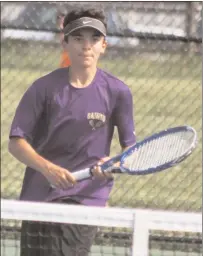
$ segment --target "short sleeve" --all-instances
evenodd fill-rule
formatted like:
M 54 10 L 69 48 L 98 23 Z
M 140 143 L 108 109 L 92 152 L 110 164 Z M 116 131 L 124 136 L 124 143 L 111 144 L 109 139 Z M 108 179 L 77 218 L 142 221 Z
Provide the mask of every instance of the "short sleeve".
M 134 125 L 133 110 L 133 104 L 132 95 L 128 87 L 126 86 L 125 88 L 119 91 L 117 99 L 113 117 L 115 127 L 116 126 L 117 126 L 119 138 L 119 141 L 122 148 L 130 146 L 136 142 L 135 129 Z
M 28 89 L 23 96 L 16 110 L 14 118 L 12 122 L 10 131 L 9 138 L 14 137 L 19 137 L 24 138 L 28 141 L 32 141 L 33 139 L 34 130 L 39 119 L 43 111 L 45 99 L 45 94 L 43 88 L 39 83 L 35 82 L 32 86 L 28 88 Z

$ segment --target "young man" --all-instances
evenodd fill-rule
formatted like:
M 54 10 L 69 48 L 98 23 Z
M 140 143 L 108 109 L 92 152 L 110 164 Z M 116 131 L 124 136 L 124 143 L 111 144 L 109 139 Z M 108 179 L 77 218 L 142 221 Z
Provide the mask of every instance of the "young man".
M 109 156 L 114 127 L 117 126 L 122 150 L 135 143 L 132 96 L 129 89 L 123 82 L 111 75 L 97 68 L 97 63 L 100 55 L 104 53 L 107 45 L 106 38 L 106 23 L 102 11 L 90 10 L 79 10 L 70 12 L 64 19 L 64 38 L 67 50 L 72 65 L 68 68 L 60 68 L 38 79 L 25 93 L 18 107 L 11 127 L 9 147 L 11 154 L 27 166 L 20 198 L 21 200 L 71 203 L 95 206 L 106 206 L 113 184 L 113 178 L 101 175 L 99 168 L 95 167 L 95 176 L 91 179 L 76 183 L 72 172 L 103 162 Z M 47 255 L 51 256 L 87 256 L 96 234 L 96 228 L 79 225 L 57 224 L 57 225 L 23 222 L 21 242 L 21 256 Z

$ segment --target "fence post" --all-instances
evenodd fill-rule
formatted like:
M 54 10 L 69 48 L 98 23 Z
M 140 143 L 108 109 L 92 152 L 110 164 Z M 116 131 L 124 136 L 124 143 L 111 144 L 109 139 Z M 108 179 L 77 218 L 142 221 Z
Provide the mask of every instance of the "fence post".
M 142 211 L 136 210 L 136 213 L 134 213 L 134 217 L 133 232 L 132 254 L 132 256 L 148 256 L 149 254 L 149 216 L 146 211 Z
M 196 9 L 196 4 L 199 4 L 194 2 L 189 1 L 188 3 L 187 1 L 186 16 L 186 33 L 188 37 L 192 37 L 196 34 L 197 24 L 195 15 Z M 187 47 L 188 52 L 190 53 L 195 51 L 196 49 L 196 45 L 193 43 L 189 43 Z

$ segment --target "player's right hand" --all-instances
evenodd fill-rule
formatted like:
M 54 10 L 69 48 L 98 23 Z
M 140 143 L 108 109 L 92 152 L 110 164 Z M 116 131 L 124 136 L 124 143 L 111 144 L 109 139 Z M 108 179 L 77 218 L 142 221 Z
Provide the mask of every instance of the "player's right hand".
M 41 172 L 52 186 L 56 188 L 63 189 L 67 189 L 71 187 L 75 184 L 76 184 L 76 180 L 72 174 L 66 169 L 54 164 L 50 163 L 48 163 L 45 169 Z

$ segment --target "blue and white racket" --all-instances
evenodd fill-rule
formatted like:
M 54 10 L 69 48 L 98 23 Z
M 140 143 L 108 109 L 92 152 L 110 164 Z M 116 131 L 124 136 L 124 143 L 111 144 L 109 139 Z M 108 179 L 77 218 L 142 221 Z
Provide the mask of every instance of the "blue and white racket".
M 100 166 L 103 172 L 122 173 L 133 175 L 144 175 L 162 171 L 171 167 L 179 163 L 188 157 L 192 152 L 195 148 L 197 143 L 197 136 L 196 132 L 192 127 L 188 126 L 179 126 L 181 127 L 170 128 L 166 130 L 162 131 L 144 139 L 143 141 L 137 143 L 122 153 L 110 159 Z M 73 173 L 77 181 L 80 181 L 92 177 L 92 173 L 93 167 L 91 168 L 87 168 Z M 116 162 L 120 162 L 120 167 L 113 166 Z

